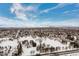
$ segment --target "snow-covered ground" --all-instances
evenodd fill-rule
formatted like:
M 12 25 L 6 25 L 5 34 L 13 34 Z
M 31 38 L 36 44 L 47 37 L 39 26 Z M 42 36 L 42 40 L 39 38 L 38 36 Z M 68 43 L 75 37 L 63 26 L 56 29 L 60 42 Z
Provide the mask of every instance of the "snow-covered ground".
M 17 50 L 18 42 L 19 41 L 21 44 L 22 45 L 22 49 L 23 51 L 22 51 L 22 56 L 25 56 L 25 55 L 35 55 L 35 54 L 40 53 L 39 51 L 36 50 L 36 47 L 33 47 L 29 44 L 29 48 L 28 49 L 26 44 L 27 44 L 27 42 L 25 44 L 22 44 L 23 41 L 27 40 L 28 42 L 30 42 L 30 40 L 33 40 L 37 44 L 37 46 L 40 45 L 40 40 L 42 45 L 44 43 L 46 46 L 49 45 L 50 48 L 51 46 L 56 48 L 56 47 L 60 47 L 61 49 L 59 51 L 65 51 L 66 50 L 65 47 L 69 47 L 69 44 L 63 44 L 60 41 L 56 40 L 60 38 L 52 38 L 51 40 L 50 38 L 47 37 L 47 38 L 44 38 L 44 37 L 39 37 L 38 36 L 36 38 L 34 38 L 32 36 L 28 36 L 28 37 L 19 37 L 17 42 L 17 39 L 14 39 L 13 41 L 10 41 L 9 38 L 0 38 L 0 40 L 1 42 L 0 42 L 0 47 L 3 47 L 4 49 L 3 49 L 3 52 L 5 56 L 5 53 L 7 53 L 8 55 L 12 55 L 12 53 L 14 53 L 14 51 L 16 51 Z M 2 51 L 1 48 L 0 48 L 0 51 Z M 10 52 L 8 52 L 8 50 L 10 50 Z M 4 48 L 7 47 L 7 49 Z M 63 47 L 65 48 L 63 49 Z M 69 48 L 67 49 L 68 50 Z M 10 48 L 10 47 L 12 47 Z M 72 49 L 72 48 L 71 48 Z M 6 52 L 7 51 L 7 52 Z
M 78 53 L 74 53 L 68 54 L 60 55 L 63 56 L 79 56 L 79 51 Z
M 14 52 L 17 49 L 18 43 L 17 40 L 10 41 L 9 38 L 0 38 L 0 41 L 1 41 L 1 39 L 2 39 L 2 42 L 0 42 L 0 52 L 3 52 L 3 54 L 2 55 L 12 55 L 12 53 L 14 53 Z

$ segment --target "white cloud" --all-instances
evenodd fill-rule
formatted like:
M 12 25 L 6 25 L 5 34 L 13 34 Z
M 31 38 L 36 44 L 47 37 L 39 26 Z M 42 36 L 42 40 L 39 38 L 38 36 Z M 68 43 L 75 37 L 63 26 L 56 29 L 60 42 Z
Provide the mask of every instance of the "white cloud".
M 11 13 L 15 13 L 17 19 L 24 20 L 25 21 L 29 20 L 28 17 L 31 13 L 27 13 L 30 12 L 36 12 L 38 8 L 40 5 L 31 5 L 24 7 L 26 6 L 21 6 L 23 5 L 19 3 L 15 3 L 15 5 L 14 3 L 10 9 Z M 37 15 L 33 14 L 33 15 L 29 17 L 32 18 L 33 16 L 33 18 Z
M 54 26 L 58 27 L 65 26 L 71 26 L 69 27 L 74 26 L 75 26 L 79 27 L 79 19 L 73 19 L 61 21 L 57 22 L 45 21 L 40 23 L 40 22 L 31 21 L 31 23 L 29 20 L 29 22 L 14 20 L 16 19 L 11 19 L 3 17 L 0 17 L 0 23 L 1 21 L 0 26 L 1 27 L 48 27 L 52 26 L 50 27 Z
M 30 5 L 32 6 L 28 6 L 24 9 L 27 11 L 31 11 L 35 12 L 38 8 L 36 6 Z
M 50 27 L 51 25 L 51 27 L 53 26 L 60 27 L 65 26 L 69 27 L 67 26 L 72 27 L 72 26 L 76 27 L 74 26 L 79 27 L 79 19 L 69 19 L 67 20 L 60 21 L 58 22 L 59 21 L 55 22 L 47 21 L 43 22 L 39 25 L 44 26 Z
M 11 9 L 10 8 L 11 12 L 11 13 L 15 13 L 16 17 L 17 18 L 21 20 L 28 20 L 28 19 L 25 13 L 23 12 L 25 11 L 24 7 L 20 4 L 16 3 L 15 5 L 14 3 Z
M 3 26 L 7 27 L 12 26 L 16 26 L 16 23 L 14 21 L 4 17 L 0 17 L 0 24 L 1 26 L 0 27 L 5 27 Z
M 33 25 L 34 24 L 30 24 L 30 22 L 20 21 L 15 19 L 11 19 L 4 17 L 0 17 L 0 27 L 29 27 Z
M 79 28 L 79 19 L 69 19 L 71 20 L 67 20 L 60 22 L 63 26 L 78 26 Z
M 70 4 L 66 3 L 60 3 L 58 4 L 54 7 L 49 8 L 41 11 L 40 13 L 46 13 L 52 10 L 59 9 L 57 8 L 62 8 L 68 5 L 71 5 L 71 2 Z
M 48 21 L 44 21 L 40 23 L 41 22 L 37 22 L 33 20 L 32 21 L 28 19 L 28 17 L 26 16 L 36 17 L 36 15 L 25 13 L 25 11 L 33 11 L 37 10 L 33 8 L 35 7 L 28 7 L 30 6 L 26 7 L 25 7 L 20 4 L 13 4 L 13 5 L 10 10 L 11 10 L 11 13 L 15 13 L 17 18 L 15 19 L 9 19 L 9 18 L 4 17 L 0 17 L 0 27 L 38 27 L 51 26 L 79 26 L 79 19 L 72 19 L 63 21 L 55 22 Z M 60 4 L 59 6 L 56 6 L 52 8 L 48 9 L 48 11 L 52 10 L 53 9 L 60 8 L 61 6 L 61 8 L 65 6 L 65 5 Z M 17 19 L 24 20 L 24 21 L 15 20 Z M 42 13 L 43 13 L 43 12 L 42 11 Z M 28 20 L 30 21 L 27 21 Z
M 49 8 L 42 11 L 39 13 L 46 13 L 51 10 L 54 10 L 58 8 L 62 8 L 68 4 L 60 3 L 54 7 Z
M 62 13 L 65 15 L 70 16 L 79 17 L 78 12 L 79 14 L 79 9 L 75 9 L 73 10 L 67 10 Z

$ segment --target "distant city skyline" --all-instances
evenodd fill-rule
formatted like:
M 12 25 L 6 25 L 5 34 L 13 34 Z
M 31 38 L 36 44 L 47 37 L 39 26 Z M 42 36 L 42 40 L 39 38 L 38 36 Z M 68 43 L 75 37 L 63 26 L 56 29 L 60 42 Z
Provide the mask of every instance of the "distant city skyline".
M 79 4 L 77 3 L 12 3 L 14 4 L 10 3 L 0 3 L 0 27 L 44 27 L 49 26 L 47 27 L 51 26 L 55 26 L 59 27 L 62 26 L 66 26 L 73 27 L 71 26 L 78 27 L 79 27 Z

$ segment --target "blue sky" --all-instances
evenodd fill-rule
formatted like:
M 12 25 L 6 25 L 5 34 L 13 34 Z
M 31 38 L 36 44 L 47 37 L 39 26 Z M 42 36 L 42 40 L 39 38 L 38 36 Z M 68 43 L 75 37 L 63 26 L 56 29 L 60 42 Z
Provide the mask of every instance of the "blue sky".
M 57 27 L 62 26 L 75 26 L 79 27 L 79 4 L 77 3 L 13 3 L 15 4 L 7 3 L 0 3 L 0 27 L 38 27 L 42 26 L 40 27 L 47 26 L 59 26 Z

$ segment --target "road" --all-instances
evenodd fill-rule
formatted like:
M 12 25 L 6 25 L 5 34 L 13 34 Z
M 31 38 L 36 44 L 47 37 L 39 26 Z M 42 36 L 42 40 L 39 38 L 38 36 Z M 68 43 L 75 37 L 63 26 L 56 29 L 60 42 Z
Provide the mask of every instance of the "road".
M 66 51 L 56 52 L 48 53 L 40 54 L 34 55 L 37 56 L 47 56 L 45 55 L 50 56 L 58 56 L 66 54 L 77 53 L 79 52 L 79 49 L 74 49 L 76 50 L 70 50 Z

